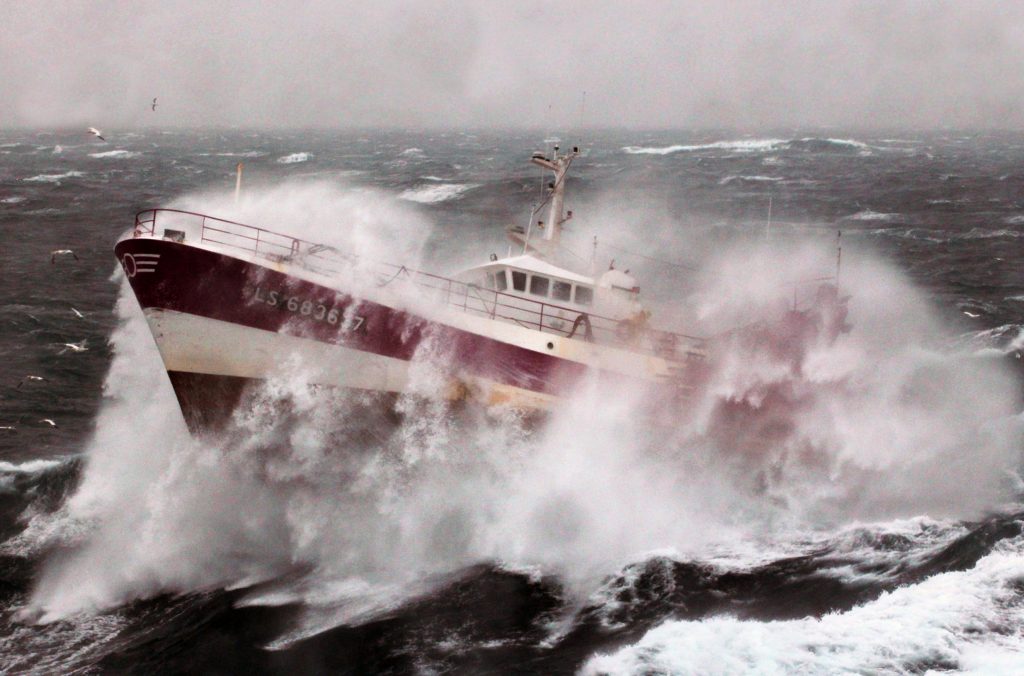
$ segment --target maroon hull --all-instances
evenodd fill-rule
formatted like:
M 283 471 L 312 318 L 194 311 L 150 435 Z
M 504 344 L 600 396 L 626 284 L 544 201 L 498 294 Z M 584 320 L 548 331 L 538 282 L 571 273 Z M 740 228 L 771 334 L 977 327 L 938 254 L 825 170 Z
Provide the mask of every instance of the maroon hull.
M 416 317 L 405 312 L 367 301 L 237 258 L 167 240 L 138 238 L 121 241 L 114 248 L 141 306 L 181 312 L 263 330 L 335 344 L 375 354 L 409 361 L 427 338 L 454 358 L 456 366 L 464 373 L 539 393 L 563 395 L 586 370 L 584 365 Z

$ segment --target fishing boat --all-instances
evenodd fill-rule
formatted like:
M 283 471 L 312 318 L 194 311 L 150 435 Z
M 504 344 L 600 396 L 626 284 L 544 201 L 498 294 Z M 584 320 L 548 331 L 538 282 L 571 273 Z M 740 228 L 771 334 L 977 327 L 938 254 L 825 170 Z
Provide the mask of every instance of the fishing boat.
M 221 431 L 254 389 L 286 373 L 312 386 L 402 395 L 410 392 L 410 366 L 420 359 L 435 359 L 446 376 L 445 397 L 544 412 L 573 394 L 584 378 L 594 378 L 605 388 L 638 386 L 650 390 L 664 406 L 681 409 L 708 378 L 716 344 L 744 335 L 774 351 L 796 351 L 810 339 L 832 339 L 844 329 L 845 303 L 830 280 L 823 280 L 807 307 L 793 307 L 770 326 L 744 327 L 711 337 L 662 329 L 642 301 L 637 278 L 611 265 L 601 273 L 575 271 L 555 261 L 562 232 L 574 212 L 565 210 L 566 178 L 579 149 L 563 153 L 556 145 L 550 153 L 534 153 L 530 161 L 552 175 L 542 204 L 532 211 L 528 227 L 507 229 L 513 246 L 504 258 L 491 253 L 482 263 L 448 276 L 419 271 L 397 262 L 369 260 L 321 243 L 201 213 L 156 207 L 136 214 L 134 225 L 115 245 L 115 252 L 150 327 L 188 427 L 194 435 Z M 546 219 L 535 218 L 546 207 Z

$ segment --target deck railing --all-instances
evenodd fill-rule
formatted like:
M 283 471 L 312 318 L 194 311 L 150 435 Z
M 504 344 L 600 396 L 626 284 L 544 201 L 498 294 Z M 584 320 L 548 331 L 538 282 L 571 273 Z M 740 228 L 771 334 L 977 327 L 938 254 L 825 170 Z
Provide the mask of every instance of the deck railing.
M 388 263 L 373 262 L 378 286 L 412 284 L 442 303 L 470 314 L 480 315 L 556 335 L 656 354 L 669 359 L 680 360 L 699 354 L 704 342 L 700 337 L 648 328 L 643 321 L 621 321 L 568 307 L 528 298 Z M 139 212 L 135 219 L 134 236 L 156 236 L 158 223 L 164 228 L 164 236 L 169 237 L 179 232 L 186 236 L 198 236 L 200 242 L 243 252 L 274 262 L 287 262 L 323 275 L 334 276 L 351 269 L 359 260 L 332 247 L 281 234 L 262 228 L 188 211 L 160 208 Z

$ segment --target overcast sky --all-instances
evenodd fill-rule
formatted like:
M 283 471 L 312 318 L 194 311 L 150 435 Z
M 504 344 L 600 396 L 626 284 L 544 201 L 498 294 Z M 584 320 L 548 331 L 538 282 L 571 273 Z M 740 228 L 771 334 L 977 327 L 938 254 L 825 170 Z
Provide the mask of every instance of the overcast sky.
M 1024 123 L 1024 2 L 708 1 L 704 2 L 532 0 L 501 2 L 354 0 L 263 2 L 0 0 L 0 127 L 195 125 L 266 127 L 400 126 L 573 128 L 579 125 L 582 92 L 586 91 L 585 126 L 770 128 L 777 127 L 1021 127 Z M 160 97 L 156 114 L 148 109 L 153 96 Z

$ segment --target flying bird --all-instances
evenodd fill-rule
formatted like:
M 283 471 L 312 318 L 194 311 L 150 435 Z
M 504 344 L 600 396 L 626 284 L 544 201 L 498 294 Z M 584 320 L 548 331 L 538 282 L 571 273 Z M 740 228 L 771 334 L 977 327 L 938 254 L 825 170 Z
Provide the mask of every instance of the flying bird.
M 78 256 L 70 249 L 59 249 L 51 251 L 51 264 L 54 264 L 57 256 L 71 255 L 76 261 L 79 260 Z
M 154 97 L 151 104 L 152 111 L 155 111 L 157 106 L 157 99 L 158 98 Z
M 16 389 L 20 389 L 25 382 L 44 382 L 48 380 L 44 377 L 35 375 L 26 375 L 19 383 L 16 387 Z
M 61 344 L 64 348 L 57 354 L 63 354 L 69 351 L 69 350 L 78 353 L 83 352 L 89 350 L 86 346 L 86 340 L 83 340 L 78 343 L 65 343 Z
M 101 131 L 94 127 L 89 127 L 87 130 L 88 132 L 98 138 L 99 140 L 106 141 L 106 140 L 102 135 Z
M 75 307 L 71 306 L 70 308 L 71 310 L 78 318 L 83 319 L 85 318 L 85 314 L 75 308 Z

